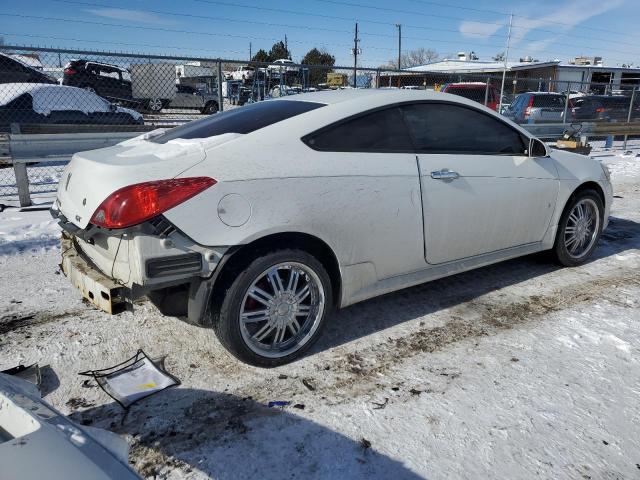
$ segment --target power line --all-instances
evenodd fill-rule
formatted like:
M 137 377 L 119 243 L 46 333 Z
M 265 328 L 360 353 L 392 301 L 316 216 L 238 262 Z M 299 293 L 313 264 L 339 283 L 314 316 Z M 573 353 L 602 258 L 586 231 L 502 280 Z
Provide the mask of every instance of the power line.
M 202 35 L 211 36 L 218 36 L 251 40 L 279 41 L 279 38 L 271 37 L 254 37 L 247 35 L 241 35 L 225 33 L 217 33 L 185 30 L 171 29 L 162 27 L 136 26 L 94 21 L 73 19 L 67 18 L 30 15 L 0 12 L 0 16 L 45 20 L 86 24 L 139 30 L 140 29 L 176 33 Z M 322 42 L 322 45 L 329 45 L 341 47 L 350 47 L 350 44 L 327 43 Z M 316 42 L 292 40 L 290 42 L 302 44 L 316 45 Z M 395 51 L 394 48 L 379 47 L 369 46 L 370 49 L 380 50 Z
M 0 32 L 0 35 L 5 35 L 15 37 L 40 38 L 58 40 L 92 43 L 110 45 L 116 45 L 136 47 L 161 48 L 166 49 L 186 50 L 187 51 L 191 50 L 195 51 L 214 52 L 245 53 L 244 51 L 223 49 L 215 50 L 193 47 L 185 47 L 149 44 L 141 43 L 130 43 L 107 41 L 93 40 L 43 35 L 23 33 Z
M 277 41 L 279 38 L 256 37 L 225 33 L 217 33 L 172 29 L 160 27 L 137 26 L 64 18 L 4 13 L 0 13 L 0 15 L 16 17 L 79 23 L 120 28 L 151 30 L 174 33 L 182 33 L 198 35 L 217 36 L 255 40 Z M 460 45 L 460 41 L 447 41 L 438 39 L 415 37 L 403 37 L 407 39 L 429 42 Z M 600 50 L 598 48 L 559 42 L 553 42 L 558 44 L 580 49 Z M 535 50 L 541 53 L 547 53 L 561 57 L 565 56 L 567 52 L 556 52 L 545 50 Z M 278 11 L 284 10 L 264 7 L 253 7 L 237 4 L 232 4 L 247 8 L 256 8 L 261 10 Z M 370 46 L 365 47 L 374 50 L 394 51 L 394 48 Z M 228 2 L 220 2 L 212 0 L 195 0 L 203 3 L 228 4 Z M 363 35 L 389 37 L 387 34 L 375 33 L 360 33 Z M 349 47 L 349 44 L 327 43 L 323 44 L 341 47 Z M 502 45 L 490 44 L 483 44 L 484 47 L 502 48 Z M 93 5 L 101 5 L 87 2 L 72 2 L 68 0 L 66 3 L 75 3 Z M 315 42 L 303 41 L 294 41 L 294 43 L 305 44 L 315 44 Z M 632 55 L 638 55 L 634 52 L 616 50 L 617 52 Z M 514 49 L 530 53 L 530 49 L 522 47 Z M 630 59 L 610 59 L 616 61 L 626 62 Z M 392 23 L 378 22 L 372 22 L 387 25 L 396 25 Z M 319 15 L 325 17 L 327 15 L 313 14 L 308 14 L 314 16 Z M 402 24 L 406 27 L 421 27 Z M 336 0 L 317 0 L 321 1 L 331 1 L 335 3 Z M 346 17 L 340 17 L 330 16 L 341 19 L 346 19 Z M 524 38 L 524 36 L 514 36 L 514 38 Z M 147 12 L 161 12 L 151 10 Z M 174 12 L 162 12 L 166 13 L 176 13 Z M 218 17 L 207 17 L 213 19 Z M 429 30 L 428 26 L 423 28 Z M 301 15 L 305 14 L 297 12 Z
M 314 1 L 331 4 L 361 8 L 383 11 L 394 13 L 398 13 L 423 16 L 426 17 L 465 21 L 465 18 L 446 15 L 432 14 L 428 13 L 383 7 L 376 6 L 335 0 L 314 0 Z M 494 22 L 478 20 L 474 20 L 473 22 L 491 25 L 506 26 L 506 24 L 501 22 Z M 196 0 L 201 1 L 203 0 Z
M 479 8 L 470 7 L 426 0 L 409 0 L 418 3 L 446 8 L 470 11 L 478 13 L 485 13 L 506 16 L 507 18 L 510 14 L 510 12 Z M 627 36 L 627 33 L 598 27 L 581 26 L 580 28 L 589 30 L 600 31 L 608 33 Z M 544 22 L 556 25 L 575 28 L 575 24 L 547 19 Z M 540 20 L 522 15 L 513 14 L 514 18 L 520 18 L 524 20 L 535 21 Z M 377 8 L 383 9 L 386 7 L 377 7 L 358 4 L 358 6 L 365 8 Z M 407 13 L 418 14 L 421 12 L 405 11 Z M 330 3 L 342 3 L 340 2 L 327 2 Z M 317 1 L 326 1 L 324 0 L 314 0 Z M 480 23 L 487 23 L 485 22 L 477 22 Z
M 303 12 L 294 10 L 243 4 L 218 0 L 194 0 L 196 2 L 264 11 L 336 20 L 340 20 L 352 22 L 357 20 L 361 23 L 368 23 L 380 25 L 395 26 L 394 22 L 385 22 L 367 19 L 359 19 L 355 17 L 349 17 L 308 12 Z M 439 18 L 467 21 L 465 18 L 444 15 L 430 14 L 414 11 L 394 9 L 386 7 L 380 7 L 336 0 L 315 0 L 315 1 L 339 5 L 371 9 L 375 10 Z M 512 28 L 518 28 L 522 29 L 527 28 L 540 32 L 566 36 L 570 34 L 539 28 L 540 27 L 531 28 L 514 24 Z M 403 23 L 406 28 L 412 28 L 428 30 L 448 31 L 454 33 L 460 33 L 458 30 L 442 29 L 407 24 Z M 507 23 L 494 22 L 490 22 L 479 20 L 468 20 L 475 23 L 493 25 L 501 27 L 506 27 Z M 588 36 L 581 36 L 573 34 L 571 36 L 594 40 L 598 40 L 610 42 L 610 40 Z M 526 35 L 511 35 L 515 39 L 524 39 Z M 627 42 L 614 42 L 618 44 L 625 44 L 631 46 L 636 46 L 636 44 Z M 488 35 L 472 33 L 473 35 L 482 36 L 506 36 L 493 34 Z M 573 46 L 577 48 L 586 48 L 578 45 L 564 44 L 567 46 Z M 526 17 L 520 16 L 520 18 L 531 20 L 536 20 Z M 576 28 L 576 25 L 564 24 L 564 25 Z M 558 23 L 562 24 L 562 22 L 547 22 L 550 23 Z M 376 36 L 379 34 L 369 34 Z
M 252 20 L 242 20 L 226 17 L 221 17 L 173 12 L 161 10 L 141 9 L 135 9 L 140 12 L 183 17 L 199 19 L 225 21 L 231 22 L 289 28 L 294 28 L 308 30 L 314 30 L 350 34 L 350 30 L 342 30 L 320 27 L 316 27 L 304 25 L 297 25 L 268 22 L 264 22 Z M 52 0 L 59 3 L 72 4 L 107 8 L 113 8 L 112 5 L 79 1 L 71 0 Z

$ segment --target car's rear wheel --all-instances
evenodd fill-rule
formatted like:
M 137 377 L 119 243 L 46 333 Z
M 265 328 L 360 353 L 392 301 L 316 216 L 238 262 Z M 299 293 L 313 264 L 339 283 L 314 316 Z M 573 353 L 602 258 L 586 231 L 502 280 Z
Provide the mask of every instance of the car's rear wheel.
M 203 114 L 213 114 L 217 112 L 218 110 L 218 104 L 215 102 L 208 102 L 201 110 L 202 115 Z
M 584 190 L 574 195 L 568 203 L 560 220 L 553 252 L 557 261 L 564 266 L 577 266 L 586 262 L 592 254 L 596 247 L 602 231 L 604 216 L 604 207 L 600 196 L 594 190 Z
M 214 332 L 224 347 L 240 360 L 255 366 L 272 367 L 287 363 L 301 356 L 317 339 L 333 304 L 330 279 L 323 265 L 314 257 L 304 251 L 288 249 L 268 253 L 255 259 L 233 279 L 225 295 L 214 323 Z

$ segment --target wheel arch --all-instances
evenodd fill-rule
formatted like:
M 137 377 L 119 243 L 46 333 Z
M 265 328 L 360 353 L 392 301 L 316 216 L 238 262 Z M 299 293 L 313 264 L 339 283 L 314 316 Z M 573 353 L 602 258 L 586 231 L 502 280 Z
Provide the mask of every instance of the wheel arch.
M 210 301 L 212 305 L 214 317 L 216 308 L 220 305 L 223 295 L 237 273 L 248 266 L 256 257 L 270 251 L 286 248 L 297 248 L 311 254 L 320 261 L 328 273 L 331 283 L 333 306 L 339 306 L 341 301 L 342 279 L 338 259 L 332 248 L 324 241 L 316 236 L 307 233 L 297 232 L 280 232 L 269 234 L 255 239 L 248 243 L 236 247 L 228 254 L 214 280 Z
M 597 193 L 601 200 L 603 205 L 606 206 L 606 197 L 603 188 L 597 182 L 593 181 L 586 181 L 578 186 L 572 193 L 568 200 L 567 199 L 567 204 L 579 193 L 586 190 L 593 190 Z

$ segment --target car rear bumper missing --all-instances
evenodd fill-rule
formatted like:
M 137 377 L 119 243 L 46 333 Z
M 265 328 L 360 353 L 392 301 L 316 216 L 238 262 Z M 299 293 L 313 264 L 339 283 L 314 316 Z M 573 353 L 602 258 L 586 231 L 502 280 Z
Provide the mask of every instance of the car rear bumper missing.
M 71 282 L 81 293 L 85 299 L 100 309 L 110 314 L 117 314 L 127 309 L 127 299 L 131 297 L 129 289 L 117 283 L 94 268 L 80 255 L 76 248 L 73 238 L 67 233 L 63 231 L 61 240 L 62 258 L 60 266 L 63 273 L 68 277 Z

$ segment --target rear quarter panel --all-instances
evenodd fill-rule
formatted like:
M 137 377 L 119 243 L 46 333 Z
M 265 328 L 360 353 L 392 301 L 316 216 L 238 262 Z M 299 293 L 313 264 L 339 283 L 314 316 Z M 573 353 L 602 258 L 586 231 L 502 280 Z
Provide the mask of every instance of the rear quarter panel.
M 208 152 L 206 160 L 184 172 L 183 176 L 208 175 L 219 182 L 201 194 L 167 212 L 166 217 L 196 242 L 211 246 L 242 245 L 272 233 L 299 232 L 316 236 L 332 248 L 341 266 L 370 262 L 375 265 L 376 277 L 382 278 L 417 269 L 424 265 L 421 200 L 416 159 L 414 154 L 379 154 L 318 152 L 306 146 L 300 139 L 305 129 L 288 120 L 284 129 L 258 131 Z M 232 217 L 236 226 L 227 225 L 221 219 Z

